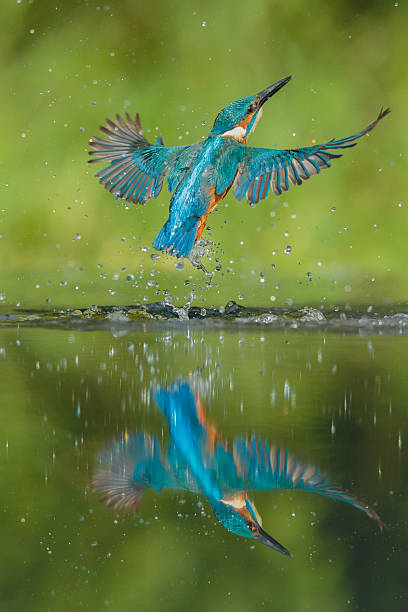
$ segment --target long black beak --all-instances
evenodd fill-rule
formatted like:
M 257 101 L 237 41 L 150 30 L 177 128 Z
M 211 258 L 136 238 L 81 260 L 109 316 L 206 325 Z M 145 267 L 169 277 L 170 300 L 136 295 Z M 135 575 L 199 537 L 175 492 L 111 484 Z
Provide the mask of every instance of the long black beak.
M 285 555 L 290 557 L 292 556 L 290 552 L 273 538 L 258 525 L 257 528 L 257 532 L 253 532 L 254 537 L 259 541 L 277 551 Z
M 258 104 L 260 108 L 271 96 L 272 96 L 276 93 L 291 80 L 292 76 L 291 75 L 283 79 L 282 79 L 269 87 L 258 93 L 256 97 L 260 99 Z

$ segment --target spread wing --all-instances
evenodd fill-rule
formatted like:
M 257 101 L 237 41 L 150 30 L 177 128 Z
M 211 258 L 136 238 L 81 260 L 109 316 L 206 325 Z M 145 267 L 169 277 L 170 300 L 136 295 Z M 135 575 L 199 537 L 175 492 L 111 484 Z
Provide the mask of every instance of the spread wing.
M 345 502 L 362 511 L 377 522 L 382 531 L 384 524 L 376 512 L 365 503 L 331 483 L 327 475 L 323 474 L 318 468 L 310 464 L 299 461 L 295 456 L 287 451 L 276 446 L 271 446 L 266 442 L 254 436 L 246 440 L 239 438 L 234 441 L 234 458 L 243 479 L 243 488 L 247 490 L 294 489 L 316 493 L 340 501 Z
M 116 117 L 116 123 L 108 119 L 106 120 L 108 127 L 101 126 L 100 129 L 108 138 L 95 137 L 88 142 L 94 148 L 88 153 L 93 156 L 89 163 L 101 161 L 109 162 L 108 166 L 99 171 L 96 175 L 102 185 L 118 198 L 131 202 L 144 204 L 147 200 L 157 197 L 161 190 L 164 177 L 167 171 L 172 168 L 180 153 L 188 147 L 183 146 L 165 147 L 160 137 L 154 145 L 146 141 L 138 113 L 133 120 L 127 112 L 125 121 L 118 113 Z
M 356 145 L 354 141 L 371 131 L 383 117 L 389 113 L 390 109 L 381 110 L 377 119 L 360 132 L 339 140 L 334 139 L 324 144 L 296 149 L 290 149 L 282 150 L 245 147 L 245 156 L 239 167 L 238 173 L 235 181 L 234 194 L 238 200 L 242 200 L 246 196 L 250 204 L 256 203 L 268 196 L 270 188 L 276 196 L 289 189 L 290 183 L 299 185 L 311 176 L 320 173 L 321 169 L 330 167 L 330 160 L 341 157 L 341 154 L 332 152 L 352 147 Z
M 98 468 L 94 471 L 91 486 L 95 492 L 103 494 L 100 500 L 106 502 L 106 506 L 113 506 L 116 512 L 123 510 L 127 513 L 132 509 L 138 514 L 140 504 L 144 491 L 153 485 L 158 491 L 167 484 L 167 474 L 164 466 L 165 462 L 158 439 L 142 432 L 129 436 L 126 434 L 102 450 L 98 455 L 97 460 L 103 467 Z

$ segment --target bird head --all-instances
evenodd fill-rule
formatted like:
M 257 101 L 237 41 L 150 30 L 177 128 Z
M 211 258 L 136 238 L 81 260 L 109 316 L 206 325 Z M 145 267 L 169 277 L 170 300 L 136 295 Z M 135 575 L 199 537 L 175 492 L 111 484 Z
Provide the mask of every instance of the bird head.
M 255 128 L 262 114 L 262 107 L 265 102 L 282 88 L 292 77 L 288 76 L 253 96 L 250 96 L 236 100 L 221 110 L 215 120 L 210 136 L 218 136 L 231 137 L 240 142 L 245 143 L 248 136 Z
M 262 520 L 257 511 L 254 503 L 249 500 L 244 492 L 230 498 L 219 500 L 210 500 L 214 513 L 221 524 L 229 531 L 240 536 L 250 538 L 254 538 L 277 551 L 287 556 L 291 556 L 290 552 L 265 531 L 262 529 Z

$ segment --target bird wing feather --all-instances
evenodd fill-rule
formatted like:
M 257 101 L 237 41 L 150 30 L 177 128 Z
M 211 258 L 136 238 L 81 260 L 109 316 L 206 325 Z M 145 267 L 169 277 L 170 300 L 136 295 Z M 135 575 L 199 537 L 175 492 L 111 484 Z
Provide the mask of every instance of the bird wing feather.
M 157 490 L 166 485 L 163 467 L 163 459 L 160 446 L 157 438 L 144 433 L 136 433 L 130 436 L 124 435 L 112 444 L 109 445 L 100 452 L 97 458 L 102 467 L 98 467 L 94 472 L 91 487 L 95 492 L 103 494 L 100 500 L 105 502 L 107 506 L 113 506 L 116 512 L 123 510 L 127 513 L 132 509 L 137 513 L 145 489 L 154 486 Z
M 239 165 L 234 187 L 234 195 L 240 201 L 246 196 L 250 204 L 254 204 L 267 197 L 271 188 L 276 196 L 289 189 L 290 183 L 299 185 L 313 175 L 319 174 L 321 169 L 330 167 L 330 160 L 341 157 L 341 154 L 332 152 L 356 146 L 356 140 L 371 131 L 383 117 L 390 113 L 389 109 L 381 110 L 377 118 L 364 129 L 348 137 L 338 140 L 334 139 L 324 144 L 294 149 L 281 150 L 249 147 L 245 147 L 245 157 Z
M 88 143 L 94 148 L 89 153 L 92 157 L 89 163 L 102 161 L 109 162 L 108 166 L 99 171 L 96 175 L 102 185 L 118 198 L 131 202 L 144 204 L 147 200 L 157 197 L 160 193 L 166 172 L 173 167 L 180 153 L 189 147 L 181 146 L 165 147 L 160 137 L 154 145 L 146 141 L 138 113 L 133 120 L 127 112 L 124 120 L 118 113 L 116 117 L 116 123 L 107 119 L 107 127 L 101 125 L 100 129 L 106 137 L 100 137 L 92 138 Z
M 381 530 L 384 528 L 384 524 L 376 512 L 369 506 L 352 495 L 344 491 L 330 482 L 329 477 L 312 464 L 301 462 L 291 453 L 274 445 L 270 446 L 267 442 L 253 436 L 248 439 L 239 438 L 235 440 L 233 449 L 235 461 L 243 477 L 243 486 L 245 490 L 294 489 L 316 493 L 336 500 L 345 502 L 362 511 L 377 522 Z

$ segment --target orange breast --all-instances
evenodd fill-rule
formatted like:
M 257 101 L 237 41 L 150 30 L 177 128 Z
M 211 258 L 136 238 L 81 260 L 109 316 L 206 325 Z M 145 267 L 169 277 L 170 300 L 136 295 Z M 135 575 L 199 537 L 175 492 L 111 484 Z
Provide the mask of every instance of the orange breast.
M 209 192 L 210 197 L 209 202 L 206 213 L 200 217 L 200 223 L 195 240 L 195 242 L 199 239 L 205 227 L 207 220 L 208 216 L 213 212 L 220 202 L 226 195 L 234 182 L 235 176 L 234 179 L 230 185 L 220 194 L 216 193 L 215 187 L 210 187 Z
M 196 408 L 198 421 L 207 432 L 208 438 L 208 443 L 209 451 L 213 453 L 215 450 L 217 444 L 221 445 L 226 449 L 227 447 L 218 432 L 216 428 L 213 424 L 209 423 L 207 419 L 205 409 L 198 395 L 196 397 Z

